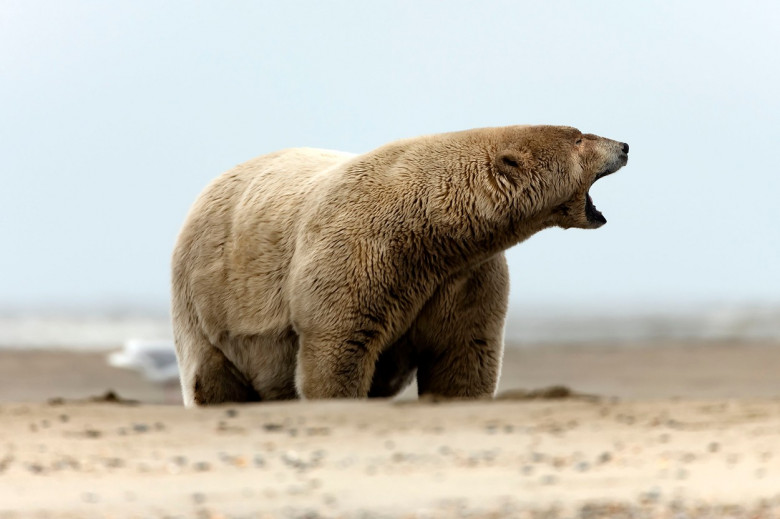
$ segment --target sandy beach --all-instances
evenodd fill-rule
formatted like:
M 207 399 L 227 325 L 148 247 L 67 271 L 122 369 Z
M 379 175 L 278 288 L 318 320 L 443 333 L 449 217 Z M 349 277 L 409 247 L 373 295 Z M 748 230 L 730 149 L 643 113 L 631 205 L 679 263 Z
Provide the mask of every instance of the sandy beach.
M 683 518 L 687 517 L 780 518 L 780 345 L 776 342 L 663 342 L 658 343 L 554 345 L 508 348 L 498 398 L 494 401 L 462 402 L 417 402 L 409 392 L 397 401 L 355 402 L 300 402 L 185 410 L 178 405 L 177 387 L 153 385 L 134 372 L 108 367 L 103 353 L 4 350 L 0 358 L 0 518 L 43 517 L 366 517 Z M 561 384 L 573 392 L 566 398 L 533 398 L 533 390 Z M 133 402 L 89 400 L 110 390 Z M 542 395 L 567 396 L 561 389 Z

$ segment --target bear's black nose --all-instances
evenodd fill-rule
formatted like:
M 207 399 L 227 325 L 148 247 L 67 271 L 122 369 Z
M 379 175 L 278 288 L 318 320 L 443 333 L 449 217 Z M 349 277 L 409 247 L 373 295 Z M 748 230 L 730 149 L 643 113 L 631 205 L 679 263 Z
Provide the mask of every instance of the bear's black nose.
M 629 151 L 629 145 L 626 143 L 622 143 L 622 151 L 627 154 Z

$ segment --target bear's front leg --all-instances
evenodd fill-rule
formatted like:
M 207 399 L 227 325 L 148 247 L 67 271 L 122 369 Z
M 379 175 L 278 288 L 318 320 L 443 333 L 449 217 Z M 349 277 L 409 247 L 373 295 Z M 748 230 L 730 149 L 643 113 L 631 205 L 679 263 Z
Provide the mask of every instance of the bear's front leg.
M 301 337 L 296 376 L 296 385 L 301 396 L 307 399 L 340 398 L 367 398 L 370 389 L 379 349 L 359 331 L 328 337 Z
M 447 280 L 439 288 L 420 314 L 412 330 L 413 341 L 420 347 L 417 377 L 419 395 L 429 394 L 454 398 L 468 398 L 491 397 L 496 391 L 500 373 L 503 350 L 503 331 L 508 299 L 508 270 L 503 253 L 482 264 Z

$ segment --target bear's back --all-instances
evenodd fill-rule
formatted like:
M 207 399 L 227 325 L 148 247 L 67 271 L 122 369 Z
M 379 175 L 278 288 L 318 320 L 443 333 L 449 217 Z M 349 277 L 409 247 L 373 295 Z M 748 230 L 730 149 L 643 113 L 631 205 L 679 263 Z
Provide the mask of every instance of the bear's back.
M 218 177 L 205 188 L 192 207 L 179 236 L 173 257 L 173 291 L 186 295 L 199 317 L 204 333 L 212 337 L 226 330 L 239 334 L 265 333 L 285 328 L 289 325 L 289 313 L 282 289 L 288 270 L 281 267 L 289 264 L 294 251 L 295 235 L 301 212 L 309 207 L 311 194 L 341 164 L 354 156 L 348 153 L 308 148 L 295 148 L 261 156 L 239 165 Z

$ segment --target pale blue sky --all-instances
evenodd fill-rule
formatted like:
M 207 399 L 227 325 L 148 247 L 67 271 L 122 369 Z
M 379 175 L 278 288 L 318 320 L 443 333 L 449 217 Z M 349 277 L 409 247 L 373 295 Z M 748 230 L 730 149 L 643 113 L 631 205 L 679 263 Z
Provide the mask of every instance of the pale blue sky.
M 397 138 L 473 127 L 529 123 L 567 124 L 631 144 L 629 167 L 598 183 L 591 195 L 610 223 L 597 231 L 545 231 L 510 251 L 514 303 L 613 308 L 645 304 L 780 302 L 780 186 L 776 153 L 780 139 L 780 4 L 769 2 L 509 2 L 416 1 L 368 2 L 1 1 L 0 6 L 0 219 L 0 307 L 114 304 L 167 305 L 169 252 L 190 203 L 210 179 L 239 162 L 285 146 L 312 146 L 362 152 Z

